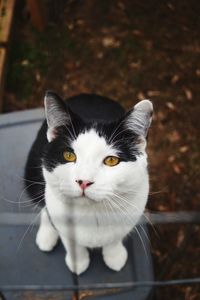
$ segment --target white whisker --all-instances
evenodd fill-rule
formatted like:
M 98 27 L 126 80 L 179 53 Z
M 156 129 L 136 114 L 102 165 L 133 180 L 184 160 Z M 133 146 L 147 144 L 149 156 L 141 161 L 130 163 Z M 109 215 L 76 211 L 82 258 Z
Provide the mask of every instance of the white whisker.
M 133 226 L 134 224 L 133 225 L 133 220 L 132 220 L 128 210 L 127 211 L 126 207 L 121 206 L 121 203 L 118 202 L 116 198 L 112 198 L 113 203 L 115 203 L 120 211 L 120 213 L 121 211 L 126 218 L 126 222 L 127 221 L 129 222 L 124 225 L 128 226 Z M 125 219 L 123 218 L 122 218 L 123 220 Z
M 118 223 L 118 221 L 116 213 L 112 205 L 111 201 L 108 200 L 107 203 L 110 208 L 111 212 L 112 212 L 113 218 L 111 217 L 112 222 L 113 220 L 113 224 L 111 221 L 111 225 L 115 225 L 114 224 L 116 220 L 116 223 Z
M 113 143 L 113 142 L 116 138 L 118 135 L 122 134 L 122 133 L 127 131 L 127 129 L 124 129 L 120 131 L 112 138 L 111 143 Z
M 19 197 L 18 198 L 19 209 L 20 209 L 21 201 L 22 197 L 27 190 L 36 183 L 31 183 L 31 184 L 24 188 L 21 193 Z M 25 203 L 24 200 L 23 202 Z
M 136 232 L 137 233 L 143 247 L 146 257 L 148 258 L 148 256 L 146 248 L 144 242 L 140 233 L 136 226 L 134 228 Z
M 24 181 L 32 183 L 39 185 L 43 185 L 44 187 L 45 183 L 46 182 L 40 182 L 34 181 L 27 179 L 25 179 L 25 178 L 18 175 L 15 175 L 15 176 Z
M 138 224 L 139 228 L 140 227 L 144 234 L 146 238 L 149 243 L 150 245 L 151 243 L 149 236 L 148 237 L 147 233 L 141 224 Z
M 21 238 L 17 248 L 17 253 L 18 253 L 23 242 L 31 227 L 36 221 L 39 216 L 40 216 L 43 209 L 45 209 L 45 207 L 42 209 L 41 210 L 36 216 L 36 218 L 35 216 L 32 222 L 31 222 L 26 230 L 23 235 L 22 238 Z
M 113 139 L 113 135 L 114 137 L 115 139 L 115 136 L 114 135 L 118 129 L 118 127 L 119 129 L 122 124 L 123 124 L 124 120 L 123 118 L 120 123 L 118 125 L 114 130 L 109 139 L 109 143 L 112 143 Z
M 113 193 L 114 195 L 123 201 L 137 210 L 139 214 L 141 214 L 147 221 L 152 227 L 153 229 L 154 227 L 154 226 L 149 218 L 145 215 L 143 211 L 139 210 L 136 205 L 131 202 L 127 201 L 125 198 L 118 194 L 114 193 Z

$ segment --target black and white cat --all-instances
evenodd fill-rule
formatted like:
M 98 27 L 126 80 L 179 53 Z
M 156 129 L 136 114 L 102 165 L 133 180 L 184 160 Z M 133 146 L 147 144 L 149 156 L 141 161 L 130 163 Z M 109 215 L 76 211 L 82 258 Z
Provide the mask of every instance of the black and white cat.
M 153 107 L 151 101 L 143 100 L 136 105 L 127 114 L 118 103 L 106 98 L 95 95 L 83 94 L 70 99 L 65 103 L 55 92 L 47 91 L 45 98 L 45 104 L 46 120 L 39 132 L 29 154 L 25 175 L 29 193 L 33 200 L 43 202 L 44 195 L 44 207 L 41 213 L 41 220 L 39 229 L 37 233 L 36 242 L 41 251 L 51 251 L 57 243 L 60 238 L 67 252 L 65 261 L 71 271 L 80 274 L 88 268 L 90 261 L 88 248 L 102 247 L 103 260 L 109 268 L 118 271 L 125 265 L 127 258 L 127 251 L 122 241 L 138 222 L 144 211 L 149 191 L 149 179 L 147 167 L 146 140 L 147 132 L 151 122 Z M 30 186 L 29 182 L 36 182 Z

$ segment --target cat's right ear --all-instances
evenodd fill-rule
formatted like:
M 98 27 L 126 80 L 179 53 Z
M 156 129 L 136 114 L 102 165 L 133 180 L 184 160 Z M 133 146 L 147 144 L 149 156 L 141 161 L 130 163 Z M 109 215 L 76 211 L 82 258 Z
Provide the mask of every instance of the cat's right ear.
M 58 128 L 62 126 L 66 126 L 70 124 L 71 118 L 69 113 L 66 108 L 66 106 L 64 102 L 55 92 L 51 91 L 47 91 L 45 94 L 44 102 L 45 108 L 45 113 L 48 126 L 47 137 L 48 141 L 50 142 L 55 139 L 58 133 Z

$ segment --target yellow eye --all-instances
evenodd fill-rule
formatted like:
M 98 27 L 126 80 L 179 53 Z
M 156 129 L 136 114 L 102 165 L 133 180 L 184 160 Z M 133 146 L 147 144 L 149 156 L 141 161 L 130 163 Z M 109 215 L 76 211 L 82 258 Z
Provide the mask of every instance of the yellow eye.
M 117 157 L 113 156 L 109 156 L 105 158 L 103 162 L 104 162 L 105 165 L 112 167 L 112 166 L 116 166 L 120 161 L 121 160 Z
M 65 151 L 63 154 L 64 159 L 69 162 L 75 162 L 76 161 L 76 157 L 75 153 L 69 151 Z

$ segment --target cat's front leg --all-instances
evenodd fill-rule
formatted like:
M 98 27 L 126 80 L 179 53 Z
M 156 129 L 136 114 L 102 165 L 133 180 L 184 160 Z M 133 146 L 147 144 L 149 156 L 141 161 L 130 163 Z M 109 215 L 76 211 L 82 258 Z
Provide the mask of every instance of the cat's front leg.
M 41 213 L 40 225 L 36 236 L 36 243 L 41 251 L 50 251 L 54 248 L 57 243 L 58 239 L 58 233 L 54 227 L 53 226 L 50 220 L 46 209 L 44 208 Z
M 87 248 L 79 245 L 77 244 L 73 241 L 66 238 L 61 235 L 60 236 L 62 241 L 65 248 L 67 252 L 65 259 L 65 261 L 67 265 L 71 272 L 75 273 L 78 275 L 79 275 L 84 272 L 88 268 L 90 261 L 89 252 Z
M 103 258 L 106 265 L 111 269 L 116 271 L 120 271 L 124 266 L 127 260 L 128 256 L 127 250 L 126 249 L 122 243 L 123 242 L 119 241 L 105 246 L 103 248 L 102 254 L 103 252 Z

